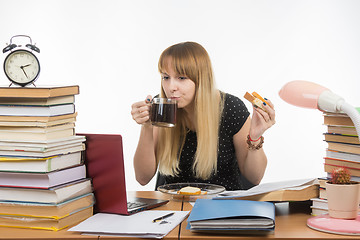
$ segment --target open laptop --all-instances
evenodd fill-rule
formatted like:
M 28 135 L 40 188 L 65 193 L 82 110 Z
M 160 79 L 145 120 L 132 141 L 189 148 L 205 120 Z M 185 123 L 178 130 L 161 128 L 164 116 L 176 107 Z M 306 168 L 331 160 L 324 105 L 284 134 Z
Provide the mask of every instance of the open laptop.
M 127 215 L 153 208 L 166 204 L 168 200 L 151 199 L 143 198 L 127 198 L 126 193 L 125 174 L 123 152 L 122 136 L 115 134 L 83 134 L 76 134 L 79 135 L 86 136 L 85 162 L 87 170 L 87 176 L 92 179 L 93 188 L 96 201 L 93 212 L 112 213 Z

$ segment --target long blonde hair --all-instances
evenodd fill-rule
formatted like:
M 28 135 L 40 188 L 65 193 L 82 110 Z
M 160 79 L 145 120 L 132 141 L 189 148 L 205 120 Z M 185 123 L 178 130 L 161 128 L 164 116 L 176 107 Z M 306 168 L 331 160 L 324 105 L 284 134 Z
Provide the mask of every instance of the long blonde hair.
M 195 97 L 194 101 L 196 121 L 197 147 L 193 168 L 196 177 L 203 179 L 208 179 L 212 173 L 216 173 L 217 169 L 218 143 L 218 139 L 219 129 L 223 104 L 222 98 L 216 88 L 210 59 L 208 53 L 200 44 L 193 42 L 184 42 L 169 47 L 161 54 L 158 65 L 159 72 L 164 73 L 167 69 L 167 62 L 170 58 L 174 72 L 181 76 L 185 76 L 192 80 L 195 84 Z M 185 140 L 187 130 L 184 117 L 185 113 L 183 109 L 178 109 L 177 116 L 177 122 L 175 128 L 159 128 L 158 142 L 156 148 L 156 158 L 159 165 L 159 172 L 165 175 L 175 176 L 179 174 L 179 162 L 180 156 Z M 161 96 L 165 97 L 164 91 L 161 87 Z

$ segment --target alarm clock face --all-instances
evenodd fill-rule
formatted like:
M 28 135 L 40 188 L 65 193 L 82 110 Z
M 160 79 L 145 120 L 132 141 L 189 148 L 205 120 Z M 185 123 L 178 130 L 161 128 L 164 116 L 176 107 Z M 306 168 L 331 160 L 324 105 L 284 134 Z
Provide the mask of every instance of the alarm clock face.
M 21 86 L 24 86 L 36 80 L 39 75 L 40 71 L 40 65 L 38 60 L 36 56 L 32 53 L 26 50 L 17 50 L 10 53 L 6 58 L 4 62 L 4 70 L 6 75 L 10 81 Z

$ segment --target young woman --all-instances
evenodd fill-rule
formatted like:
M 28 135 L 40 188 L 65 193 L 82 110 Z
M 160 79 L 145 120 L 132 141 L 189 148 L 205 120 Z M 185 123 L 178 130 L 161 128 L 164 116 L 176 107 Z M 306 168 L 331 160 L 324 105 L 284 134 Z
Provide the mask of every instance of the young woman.
M 152 126 L 149 120 L 149 115 L 151 96 L 147 96 L 146 100 L 134 103 L 131 112 L 133 118 L 137 123 L 142 125 L 139 141 L 134 157 L 134 165 L 137 182 L 145 186 L 153 177 L 158 169 L 166 184 L 172 183 L 195 182 L 210 183 L 224 186 L 228 190 L 244 189 L 242 174 L 252 184 L 259 184 L 264 174 L 267 163 L 267 159 L 262 147 L 264 132 L 275 123 L 275 113 L 273 105 L 270 100 L 263 104 L 266 111 L 254 107 L 252 119 L 243 102 L 239 98 L 218 90 L 215 85 L 211 63 L 208 53 L 200 44 L 193 42 L 184 42 L 168 47 L 160 56 L 158 67 L 161 77 L 161 97 L 176 99 L 178 104 L 177 121 L 175 128 L 164 128 Z

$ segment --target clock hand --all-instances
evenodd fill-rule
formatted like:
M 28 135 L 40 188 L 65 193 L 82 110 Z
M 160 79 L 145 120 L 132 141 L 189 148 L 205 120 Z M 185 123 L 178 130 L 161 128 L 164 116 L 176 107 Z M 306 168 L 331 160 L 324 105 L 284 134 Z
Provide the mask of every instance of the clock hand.
M 24 68 L 30 66 L 32 64 L 28 64 L 23 66 L 21 67 Z
M 29 78 L 26 73 L 24 69 L 24 66 L 19 67 L 21 68 L 23 72 L 27 79 L 28 78 Z

